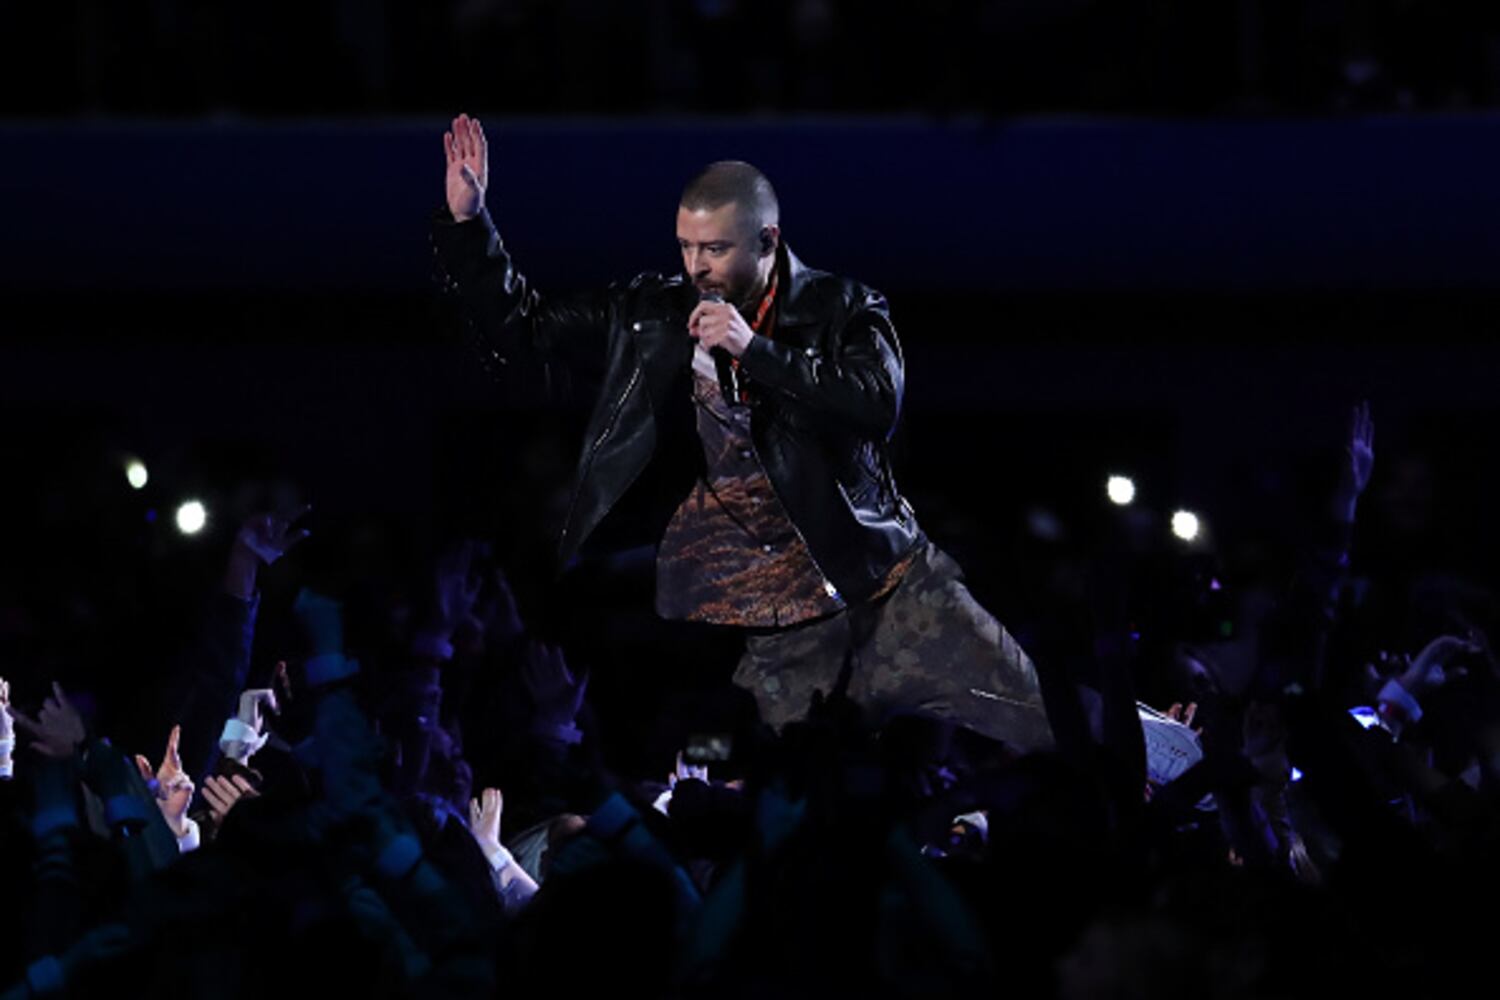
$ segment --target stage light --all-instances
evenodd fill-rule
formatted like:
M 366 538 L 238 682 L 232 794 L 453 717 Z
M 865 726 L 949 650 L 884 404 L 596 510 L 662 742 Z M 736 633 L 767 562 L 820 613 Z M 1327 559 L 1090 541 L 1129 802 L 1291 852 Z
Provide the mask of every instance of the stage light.
M 128 482 L 131 487 L 137 490 L 143 489 L 149 481 L 148 469 L 141 461 L 132 459 L 126 464 L 125 473 Z
M 206 511 L 202 503 L 194 500 L 185 502 L 179 506 L 176 512 L 176 524 L 179 531 L 186 535 L 193 535 L 202 530 L 206 523 Z
M 1107 479 L 1106 489 L 1108 497 L 1114 504 L 1122 506 L 1129 505 L 1135 498 L 1135 486 L 1132 480 L 1126 476 L 1113 475 Z
M 1178 510 L 1171 517 L 1171 527 L 1173 534 L 1184 541 L 1192 541 L 1197 538 L 1200 530 L 1200 523 L 1198 517 L 1190 511 Z

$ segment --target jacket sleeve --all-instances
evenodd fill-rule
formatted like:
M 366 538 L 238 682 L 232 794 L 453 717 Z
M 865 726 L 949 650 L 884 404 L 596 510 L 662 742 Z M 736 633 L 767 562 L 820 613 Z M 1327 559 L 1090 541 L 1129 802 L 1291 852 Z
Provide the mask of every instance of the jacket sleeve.
M 519 391 L 538 391 L 548 399 L 567 398 L 571 384 L 570 369 L 596 371 L 602 364 L 611 314 L 611 296 L 605 291 L 571 297 L 543 298 L 514 264 L 486 208 L 472 219 L 456 223 L 445 207 L 433 217 L 431 235 L 436 267 L 435 277 L 447 296 L 457 303 L 483 367 L 493 378 Z
M 884 440 L 891 436 L 898 420 L 904 386 L 902 355 L 883 295 L 866 289 L 855 303 L 852 313 L 830 342 L 837 345 L 831 356 L 815 349 L 804 350 L 768 337 L 754 336 L 740 360 L 743 370 L 754 380 L 814 413 L 824 415 L 863 435 Z

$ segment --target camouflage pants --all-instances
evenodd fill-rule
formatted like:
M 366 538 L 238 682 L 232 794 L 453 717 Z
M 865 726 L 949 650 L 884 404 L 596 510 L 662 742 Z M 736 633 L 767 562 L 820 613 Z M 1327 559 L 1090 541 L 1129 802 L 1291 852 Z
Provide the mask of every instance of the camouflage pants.
M 872 724 L 878 725 L 898 714 L 913 714 L 963 726 L 1027 752 L 1052 747 L 1053 737 L 1045 715 L 1034 665 L 1010 634 L 969 593 L 956 562 L 929 541 L 892 594 L 864 611 L 868 635 L 858 647 L 847 692 Z M 828 694 L 835 684 L 851 642 L 851 621 L 848 611 L 830 617 L 770 632 L 750 634 L 733 681 L 755 694 L 763 720 L 777 729 L 806 715 L 816 688 Z

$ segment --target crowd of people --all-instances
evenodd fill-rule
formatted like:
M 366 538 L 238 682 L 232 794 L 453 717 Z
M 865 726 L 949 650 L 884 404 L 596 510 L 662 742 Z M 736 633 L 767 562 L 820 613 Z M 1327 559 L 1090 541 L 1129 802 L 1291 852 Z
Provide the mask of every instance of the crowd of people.
M 975 989 L 1021 996 L 1305 996 L 1367 984 L 1413 996 L 1449 996 L 1486 962 L 1484 906 L 1500 831 L 1500 666 L 1490 646 L 1496 602 L 1479 588 L 1369 578 L 1350 571 L 1357 511 L 1374 469 L 1373 421 L 1366 405 L 1353 411 L 1333 496 L 1312 511 L 1296 570 L 1274 587 L 1240 591 L 1231 567 L 1196 561 L 1188 584 L 1145 592 L 1129 546 L 1102 541 L 1043 586 L 1042 611 L 1016 629 L 1036 661 L 1057 748 L 1028 754 L 965 731 L 900 717 L 877 728 L 838 692 L 816 692 L 803 717 L 775 732 L 723 680 L 674 705 L 679 746 L 618 753 L 622 708 L 590 681 L 601 666 L 533 625 L 558 609 L 524 606 L 484 542 L 445 544 L 418 579 L 359 579 L 363 562 L 342 550 L 337 573 L 300 558 L 325 543 L 295 503 L 242 521 L 214 586 L 190 602 L 168 586 L 179 630 L 152 619 L 93 652 L 113 663 L 66 663 L 75 648 L 23 623 L 52 621 L 24 590 L 5 593 L 6 662 L 0 665 L 0 997 L 173 993 L 181 996 L 594 994 L 922 996 Z

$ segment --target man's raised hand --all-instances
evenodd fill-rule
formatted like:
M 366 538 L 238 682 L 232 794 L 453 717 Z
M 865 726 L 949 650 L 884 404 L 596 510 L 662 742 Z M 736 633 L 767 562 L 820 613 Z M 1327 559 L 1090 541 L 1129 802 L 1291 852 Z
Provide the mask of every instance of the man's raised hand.
M 453 120 L 450 131 L 444 134 L 444 145 L 447 165 L 445 183 L 447 203 L 454 220 L 459 223 L 475 217 L 483 207 L 485 194 L 489 182 L 487 144 L 481 124 L 463 113 Z

